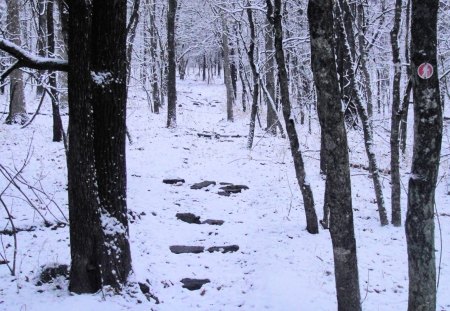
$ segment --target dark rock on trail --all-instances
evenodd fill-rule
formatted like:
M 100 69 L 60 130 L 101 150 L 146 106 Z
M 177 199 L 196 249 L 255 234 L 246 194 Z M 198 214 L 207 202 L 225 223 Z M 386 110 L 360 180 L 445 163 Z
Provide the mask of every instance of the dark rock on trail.
M 184 222 L 191 224 L 201 224 L 200 219 L 200 217 L 195 215 L 196 214 L 188 213 L 177 213 L 176 216 L 176 218 Z
M 184 284 L 183 285 L 182 287 L 192 291 L 194 290 L 198 290 L 205 284 L 210 283 L 210 280 L 208 279 L 197 279 L 185 278 L 180 281 Z
M 191 253 L 197 254 L 200 253 L 204 252 L 204 247 L 200 246 L 188 246 L 178 245 L 174 245 L 169 247 L 171 252 L 176 254 Z
M 197 190 L 207 187 L 211 185 L 216 185 L 216 182 L 214 181 L 203 181 L 192 185 L 190 188 L 196 190 Z

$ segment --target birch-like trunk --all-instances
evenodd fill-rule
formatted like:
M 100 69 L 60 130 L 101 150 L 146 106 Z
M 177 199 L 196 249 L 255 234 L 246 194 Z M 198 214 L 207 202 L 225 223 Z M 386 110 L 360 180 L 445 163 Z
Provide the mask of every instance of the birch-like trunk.
M 227 24 L 226 20 L 224 16 L 222 16 L 222 40 L 223 56 L 224 62 L 223 66 L 224 72 L 224 79 L 226 88 L 227 106 L 227 119 L 230 123 L 234 121 L 233 111 L 234 97 L 234 92 L 232 82 L 231 72 L 230 65 L 230 53 L 228 35 Z
M 373 149 L 374 144 L 371 125 L 369 119 L 366 109 L 363 104 L 362 97 L 358 88 L 355 76 L 356 68 L 348 48 L 349 46 L 347 40 L 348 35 L 347 34 L 340 14 L 337 14 L 337 28 L 341 33 L 341 37 L 345 41 L 341 48 L 344 56 L 351 65 L 348 69 L 348 73 L 350 80 L 350 85 L 352 89 L 352 94 L 363 128 L 365 148 L 369 164 L 369 170 L 372 176 L 381 225 L 383 226 L 389 224 L 387 217 L 379 174 L 375 153 Z M 341 9 L 338 1 L 338 12 Z

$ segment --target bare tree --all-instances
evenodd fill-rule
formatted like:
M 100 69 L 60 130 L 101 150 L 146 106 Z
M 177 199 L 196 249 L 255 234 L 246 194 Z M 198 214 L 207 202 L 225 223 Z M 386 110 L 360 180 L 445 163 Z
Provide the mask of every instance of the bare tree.
M 411 175 L 409 180 L 407 216 L 405 226 L 407 242 L 409 277 L 409 289 L 408 310 L 436 311 L 436 276 L 434 234 L 434 215 L 435 193 L 439 165 L 442 137 L 442 112 L 437 63 L 437 16 L 439 4 L 439 0 L 412 0 L 411 35 L 411 64 L 414 104 L 414 142 Z
M 283 48 L 283 34 L 281 8 L 281 0 L 275 0 L 273 6 L 271 0 L 266 0 L 267 6 L 267 17 L 273 27 L 275 50 L 275 58 L 277 63 L 282 109 L 285 122 L 287 135 L 289 139 L 291 152 L 294 161 L 294 165 L 297 179 L 303 197 L 307 224 L 307 231 L 312 234 L 318 233 L 318 222 L 315 210 L 313 195 L 310 184 L 306 180 L 306 174 L 302 155 L 299 144 L 297 132 L 295 126 L 295 122 L 291 113 L 291 105 L 289 95 L 289 85 Z
M 168 104 L 167 103 L 168 110 L 167 123 L 167 127 L 172 128 L 176 127 L 176 104 L 177 100 L 176 89 L 176 57 L 175 34 L 175 25 L 177 4 L 177 0 L 168 0 L 167 25 L 167 42 L 168 64 L 167 84 Z
M 391 37 L 392 53 L 393 57 L 394 73 L 392 96 L 391 130 L 390 144 L 391 150 L 391 201 L 392 217 L 391 221 L 394 226 L 401 226 L 401 209 L 400 202 L 401 196 L 399 162 L 399 141 L 400 111 L 400 94 L 401 70 L 400 49 L 398 39 L 400 28 L 402 8 L 402 0 L 396 0 L 395 5 L 394 25 L 390 33 Z
M 311 62 L 317 94 L 317 103 L 322 114 L 321 129 L 327 143 L 323 145 L 326 149 L 327 169 L 326 178 L 325 201 L 330 211 L 330 231 L 333 247 L 338 310 L 361 310 L 356 248 L 353 219 L 347 136 L 345 126 L 336 65 L 333 36 L 333 5 L 332 0 L 309 0 L 308 17 L 310 29 L 311 53 Z
M 10 98 L 9 113 L 6 119 L 6 124 L 12 124 L 16 123 L 24 125 L 28 119 L 24 95 L 24 88 L 23 75 L 20 70 L 15 70 L 9 75 L 10 83 Z M 7 33 L 10 41 L 18 46 L 21 46 L 21 34 L 19 8 L 19 0 L 7 0 Z

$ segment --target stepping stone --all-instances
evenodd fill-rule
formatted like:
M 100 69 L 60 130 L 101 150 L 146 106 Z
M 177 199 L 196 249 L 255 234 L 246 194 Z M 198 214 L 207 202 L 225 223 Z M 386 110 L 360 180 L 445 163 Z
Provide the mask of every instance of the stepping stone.
M 223 224 L 225 222 L 222 220 L 216 220 L 212 219 L 208 219 L 206 220 L 200 223 L 203 223 L 201 224 L 215 225 L 219 225 L 219 226 Z
M 210 280 L 208 279 L 197 279 L 185 278 L 180 281 L 184 284 L 183 285 L 182 287 L 192 291 L 194 290 L 198 290 L 205 284 L 210 283 Z
M 216 182 L 214 181 L 203 181 L 199 183 L 194 184 L 189 188 L 196 190 L 201 189 L 207 187 L 211 185 L 216 185 Z
M 227 185 L 223 187 L 221 187 L 219 188 L 225 192 L 234 193 L 239 193 L 243 190 L 245 190 L 249 189 L 249 187 L 244 185 Z
M 163 179 L 163 183 L 168 184 L 172 184 L 185 183 L 185 180 L 180 178 L 176 178 L 172 179 Z
M 206 250 L 211 253 L 216 252 L 228 253 L 229 252 L 235 252 L 239 250 L 239 246 L 237 245 L 231 245 L 227 246 L 218 246 L 210 247 Z
M 200 246 L 188 246 L 178 245 L 174 245 L 169 247 L 171 252 L 176 254 L 191 253 L 197 254 L 200 253 L 204 252 L 204 247 Z
M 191 224 L 201 224 L 200 219 L 200 217 L 195 215 L 196 214 L 188 213 L 177 213 L 176 216 L 176 218 L 184 222 Z
M 231 193 L 229 192 L 223 191 L 219 191 L 218 194 L 222 196 L 230 196 Z

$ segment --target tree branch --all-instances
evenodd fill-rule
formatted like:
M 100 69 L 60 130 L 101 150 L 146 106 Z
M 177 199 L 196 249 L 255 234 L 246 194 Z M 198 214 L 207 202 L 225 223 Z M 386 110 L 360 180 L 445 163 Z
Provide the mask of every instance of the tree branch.
M 37 56 L 29 52 L 17 45 L 7 40 L 0 38 L 0 49 L 8 53 L 17 59 L 17 62 L 7 69 L 0 77 L 1 80 L 3 80 L 14 70 L 23 67 L 40 70 L 61 71 L 68 71 L 68 62 L 65 60 L 42 57 Z

